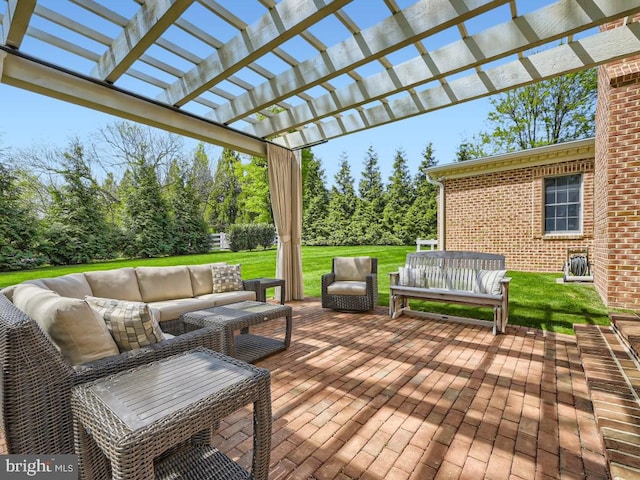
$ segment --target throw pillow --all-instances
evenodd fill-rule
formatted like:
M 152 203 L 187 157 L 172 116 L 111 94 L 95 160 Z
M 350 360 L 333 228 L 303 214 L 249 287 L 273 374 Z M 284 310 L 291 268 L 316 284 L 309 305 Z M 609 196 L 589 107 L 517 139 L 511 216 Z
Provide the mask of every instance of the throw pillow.
M 482 293 L 498 295 L 501 293 L 501 280 L 506 276 L 506 270 L 479 270 L 476 277 L 476 284 L 474 290 L 475 293 Z
M 212 272 L 213 284 L 212 293 L 221 293 L 225 292 L 243 290 L 243 286 L 241 276 L 241 269 L 240 265 L 212 265 Z
M 112 299 L 87 296 L 86 301 L 101 315 L 120 350 L 125 351 L 137 349 L 164 340 L 164 336 L 155 317 L 146 303 L 124 301 Z
M 399 267 L 399 285 L 404 286 L 426 288 L 427 284 L 425 274 L 425 269 L 422 267 Z

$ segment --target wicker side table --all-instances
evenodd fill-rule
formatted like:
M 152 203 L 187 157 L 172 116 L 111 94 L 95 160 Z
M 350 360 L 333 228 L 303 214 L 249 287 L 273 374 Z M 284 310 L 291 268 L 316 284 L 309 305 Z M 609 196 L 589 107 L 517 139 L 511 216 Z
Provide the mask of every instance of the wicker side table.
M 216 479 L 220 480 L 241 479 L 267 480 L 271 442 L 271 416 L 270 375 L 268 371 L 205 349 L 196 350 L 78 386 L 73 389 L 71 401 L 74 418 L 75 449 L 79 457 L 79 468 L 82 479 L 96 479 L 107 478 L 133 480 L 160 478 Z M 252 402 L 254 427 L 252 471 L 251 475 L 222 453 L 204 442 L 211 426 L 216 425 L 219 419 Z
M 244 301 L 218 307 L 214 307 L 185 313 L 181 316 L 186 328 L 216 328 L 223 332 L 223 353 L 247 362 L 254 362 L 274 353 L 285 350 L 290 346 L 292 327 L 292 307 L 284 305 L 278 305 L 253 301 Z M 285 318 L 285 330 L 283 340 L 249 333 L 249 327 L 280 318 Z M 238 336 L 234 334 L 237 330 L 241 332 Z
M 266 290 L 269 288 L 273 288 L 280 287 L 280 304 L 284 306 L 286 295 L 286 281 L 283 279 L 261 277 L 261 278 L 250 279 L 246 281 L 247 288 L 255 291 L 256 295 L 256 300 L 260 302 L 266 302 Z

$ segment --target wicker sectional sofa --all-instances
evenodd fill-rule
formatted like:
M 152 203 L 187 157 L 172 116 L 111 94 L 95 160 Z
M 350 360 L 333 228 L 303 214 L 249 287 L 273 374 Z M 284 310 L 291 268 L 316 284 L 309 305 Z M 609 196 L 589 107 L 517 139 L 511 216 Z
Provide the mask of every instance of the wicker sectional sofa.
M 255 300 L 257 286 L 250 281 L 242 281 L 238 289 L 214 293 L 216 287 L 212 274 L 215 264 L 184 266 L 127 268 L 79 273 L 30 281 L 0 290 L 0 425 L 10 454 L 55 454 L 74 453 L 70 400 L 71 387 L 91 380 L 199 347 L 221 351 L 221 334 L 209 328 L 186 332 L 179 318 L 183 312 L 248 300 Z M 120 300 L 125 304 L 141 304 L 148 308 L 163 333 L 157 341 L 139 348 L 124 351 L 115 344 L 95 311 L 87 306 L 87 299 L 92 297 Z M 87 342 L 79 350 L 78 343 Z

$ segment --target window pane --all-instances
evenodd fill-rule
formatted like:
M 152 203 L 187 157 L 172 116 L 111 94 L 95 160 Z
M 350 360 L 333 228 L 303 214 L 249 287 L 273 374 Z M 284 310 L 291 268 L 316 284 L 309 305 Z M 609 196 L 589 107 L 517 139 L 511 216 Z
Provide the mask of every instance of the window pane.
M 569 218 L 570 217 L 576 217 L 576 219 L 579 215 L 579 205 L 575 204 L 569 204 L 567 208 Z
M 555 207 L 551 206 L 547 206 L 545 210 L 545 216 L 546 218 L 551 219 L 555 218 L 556 214 L 556 210 Z
M 556 208 L 556 217 L 559 218 L 566 218 L 567 214 L 567 206 L 565 205 L 558 205 Z
M 567 196 L 567 191 L 558 191 L 557 196 L 557 203 L 567 203 L 567 199 L 568 195 Z
M 575 231 L 579 230 L 579 219 L 576 217 L 569 217 L 568 222 L 568 226 L 567 230 L 571 231 Z
M 568 222 L 566 218 L 557 218 L 556 221 L 556 231 L 567 231 L 568 229 Z
M 545 231 L 548 232 L 554 232 L 555 230 L 555 223 L 553 218 L 547 218 L 545 222 Z
M 568 202 L 575 203 L 579 202 L 580 200 L 580 194 L 579 190 L 570 190 L 568 193 Z

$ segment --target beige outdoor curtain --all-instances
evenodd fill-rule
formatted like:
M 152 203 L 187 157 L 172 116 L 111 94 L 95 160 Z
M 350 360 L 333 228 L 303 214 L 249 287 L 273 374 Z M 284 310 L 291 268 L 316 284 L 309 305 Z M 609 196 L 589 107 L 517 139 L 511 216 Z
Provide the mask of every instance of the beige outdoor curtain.
M 302 188 L 301 159 L 299 151 L 295 152 L 273 144 L 267 144 L 267 154 L 270 195 L 276 229 L 279 238 L 277 256 L 276 277 L 286 280 L 285 300 L 302 300 L 304 297 L 301 250 L 302 210 Z

